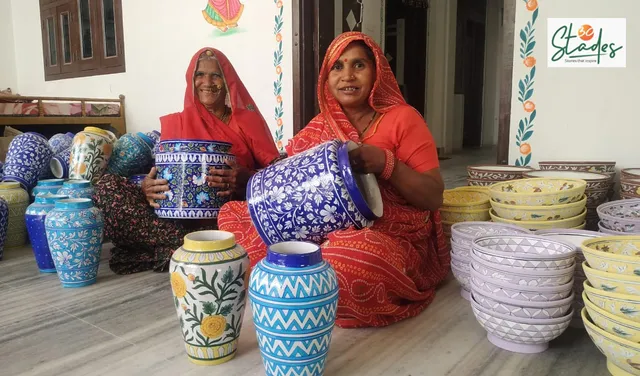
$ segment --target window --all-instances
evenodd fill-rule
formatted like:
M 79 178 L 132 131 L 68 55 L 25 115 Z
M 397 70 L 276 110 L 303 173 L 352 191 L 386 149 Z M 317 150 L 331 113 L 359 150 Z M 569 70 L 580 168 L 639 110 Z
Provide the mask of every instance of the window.
M 47 81 L 70 78 L 119 73 L 125 72 L 125 63 L 123 35 L 121 0 L 40 0 L 40 6 L 45 79 Z

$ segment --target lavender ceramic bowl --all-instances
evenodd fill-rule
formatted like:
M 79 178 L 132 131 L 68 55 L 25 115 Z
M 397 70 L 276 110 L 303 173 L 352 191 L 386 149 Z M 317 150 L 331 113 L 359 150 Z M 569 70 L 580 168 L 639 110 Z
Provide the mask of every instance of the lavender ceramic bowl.
M 574 245 L 576 248 L 576 252 L 575 256 L 576 264 L 575 277 L 581 276 L 584 277 L 584 273 L 582 269 L 582 263 L 586 260 L 582 252 L 581 247 L 582 243 L 586 240 L 602 237 L 603 233 L 585 230 L 561 229 L 551 229 L 549 230 L 540 230 L 535 233 L 535 235 L 546 237 Z
M 452 264 L 451 266 L 452 272 L 457 281 L 460 283 L 461 287 L 461 294 L 464 298 L 468 300 L 468 293 L 471 289 L 470 284 L 470 274 L 468 270 L 466 271 Z M 466 290 L 466 295 L 465 293 Z
M 511 299 L 525 301 L 546 302 L 564 299 L 571 295 L 573 287 L 573 281 L 560 286 L 551 286 L 547 287 L 535 286 L 520 286 L 489 277 L 483 275 L 471 267 L 470 274 L 471 282 L 478 286 L 481 290 L 492 294 L 497 297 L 505 297 Z
M 599 230 L 602 234 L 619 236 L 630 235 L 634 233 L 626 233 L 610 229 L 605 226 L 601 220 L 598 224 Z
M 606 228 L 620 232 L 631 233 L 636 233 L 640 232 L 640 199 L 632 199 L 628 200 L 620 200 L 614 201 L 600 205 L 597 209 L 601 222 Z
M 462 246 L 466 246 L 470 248 L 475 238 L 483 236 L 494 235 L 528 234 L 530 233 L 530 231 L 514 225 L 494 223 L 492 222 L 461 222 L 453 225 L 451 229 L 452 240 Z
M 464 259 L 468 262 L 470 261 L 470 247 L 461 245 L 458 243 L 453 239 L 451 241 L 451 254 L 454 255 L 454 254 L 459 257 L 459 258 Z
M 557 261 L 562 264 L 573 263 L 576 252 L 576 247 L 571 244 L 531 234 L 516 234 L 514 235 L 494 235 L 478 237 L 473 242 L 473 249 L 486 254 L 513 259 L 532 261 Z
M 531 287 L 552 287 L 561 286 L 569 283 L 573 283 L 573 275 L 575 268 L 575 262 L 569 267 L 563 269 L 551 270 L 534 270 L 530 269 L 516 268 L 509 266 L 496 264 L 483 260 L 476 255 L 475 251 L 472 251 L 471 258 L 471 268 L 482 276 L 495 279 L 515 286 L 514 287 L 526 286 Z

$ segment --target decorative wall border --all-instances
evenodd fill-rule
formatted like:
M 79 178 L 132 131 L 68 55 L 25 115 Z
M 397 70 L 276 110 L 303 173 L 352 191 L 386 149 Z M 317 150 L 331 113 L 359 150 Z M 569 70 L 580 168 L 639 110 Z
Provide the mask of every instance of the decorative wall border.
M 283 56 L 283 39 L 282 35 L 284 7 L 282 0 L 274 0 L 277 9 L 275 19 L 274 34 L 277 45 L 275 50 L 273 63 L 275 68 L 276 78 L 274 82 L 274 94 L 276 101 L 274 116 L 277 127 L 275 133 L 275 139 L 276 145 L 280 152 L 284 152 L 283 141 L 282 143 L 283 137 L 284 123 L 283 122 L 284 110 L 282 94 L 283 84 L 283 72 L 282 68 Z
M 536 60 L 534 56 L 534 51 L 536 46 L 535 35 L 535 24 L 538 17 L 538 5 L 537 0 L 523 0 L 527 11 L 531 13 L 531 18 L 520 31 L 520 57 L 528 71 L 523 78 L 518 81 L 518 100 L 521 104 L 524 112 L 524 116 L 519 122 L 516 137 L 516 146 L 518 147 L 520 155 L 515 161 L 515 166 L 528 166 L 532 158 L 532 148 L 529 140 L 530 140 L 534 133 L 534 122 L 537 112 L 535 104 L 533 100 L 536 69 Z

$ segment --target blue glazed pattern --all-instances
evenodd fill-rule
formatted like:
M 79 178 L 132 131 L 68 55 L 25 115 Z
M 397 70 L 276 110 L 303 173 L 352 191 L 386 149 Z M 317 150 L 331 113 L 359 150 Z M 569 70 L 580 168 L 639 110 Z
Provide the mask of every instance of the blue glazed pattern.
M 57 201 L 54 209 L 47 214 L 45 221 L 47 239 L 53 260 L 63 287 L 80 287 L 89 285 L 96 282 L 102 247 L 103 231 L 103 218 L 102 213 L 98 208 L 94 207 L 90 199 L 66 199 Z
M 116 142 L 107 168 L 107 173 L 121 175 L 119 176 L 128 177 L 134 174 L 142 172 L 151 161 L 152 155 L 153 141 L 139 131 L 137 134 L 128 133 L 119 138 Z
M 25 217 L 28 234 L 36 262 L 40 272 L 47 273 L 56 273 L 55 263 L 52 258 L 46 235 L 45 222 L 46 216 L 54 207 L 57 200 L 69 198 L 67 196 L 42 193 L 36 197 L 34 203 L 27 207 Z
M 33 189 L 30 195 L 34 198 L 40 193 L 57 194 L 59 190 L 62 186 L 64 181 L 63 179 L 47 179 L 43 180 L 39 180 L 37 184 Z
M 11 141 L 8 150 L 4 167 L 4 179 L 6 180 L 19 182 L 25 190 L 30 191 L 36 184 L 42 172 L 48 169 L 53 153 L 45 137 L 39 134 L 32 132 L 28 132 L 17 136 Z
M 89 181 L 85 180 L 76 180 L 72 179 L 64 182 L 62 187 L 57 193 L 61 195 L 66 195 L 70 198 L 84 198 L 93 199 L 94 189 Z
M 185 219 L 216 218 L 220 207 L 231 198 L 217 196 L 218 189 L 209 187 L 205 180 L 210 167 L 228 168 L 224 160 L 235 161 L 235 157 L 230 153 L 232 144 L 212 141 L 186 140 L 168 140 L 159 142 L 155 155 L 155 164 L 157 168 L 157 177 L 168 181 L 170 190 L 166 192 L 167 198 L 156 202 L 161 206 L 154 212 L 161 218 L 181 218 Z
M 50 138 L 48 142 L 51 148 L 54 155 L 58 154 L 63 151 L 70 148 L 72 145 L 73 139 L 73 135 L 59 133 L 54 135 Z
M 50 164 L 50 168 L 52 175 L 56 178 L 68 178 L 69 174 L 69 164 L 71 152 L 71 148 L 68 148 L 53 156 Z
M 138 174 L 131 176 L 128 180 L 132 183 L 137 184 L 135 185 L 141 186 L 142 182 L 147 175 L 145 174 Z
M 0 260 L 3 260 L 4 247 L 7 235 L 8 228 L 9 214 L 9 208 L 8 204 L 4 198 L 0 197 Z
M 264 259 L 256 265 L 251 274 L 249 285 L 249 295 L 258 342 L 267 375 L 322 375 L 331 341 L 332 332 L 335 322 L 338 299 L 338 286 L 336 274 L 326 260 L 312 266 L 300 268 L 274 266 Z
M 284 241 L 299 240 L 309 241 L 318 244 L 322 243 L 330 232 L 352 226 L 359 228 L 371 226 L 376 218 L 368 207 L 361 193 L 355 184 L 350 186 L 345 183 L 345 173 L 351 173 L 351 169 L 340 168 L 350 162 L 341 159 L 348 158 L 348 154 L 340 155 L 337 150 L 346 144 L 335 140 L 317 146 L 306 151 L 278 162 L 253 175 L 248 184 L 247 199 L 251 219 L 263 241 L 268 245 Z M 348 181 L 353 181 L 352 176 L 348 176 Z

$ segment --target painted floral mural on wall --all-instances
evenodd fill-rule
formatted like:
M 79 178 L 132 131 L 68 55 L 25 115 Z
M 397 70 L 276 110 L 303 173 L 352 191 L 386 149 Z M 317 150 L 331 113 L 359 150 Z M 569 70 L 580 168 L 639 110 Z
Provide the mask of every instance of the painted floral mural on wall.
M 534 99 L 534 87 L 537 61 L 534 54 L 536 45 L 535 36 L 535 24 L 538 18 L 538 5 L 537 0 L 523 0 L 527 11 L 530 17 L 525 26 L 521 29 L 519 34 L 520 40 L 520 46 L 519 51 L 522 62 L 528 71 L 523 78 L 518 81 L 518 101 L 522 106 L 523 116 L 519 122 L 516 137 L 516 142 L 520 155 L 515 161 L 515 165 L 520 166 L 528 166 L 531 160 L 533 151 L 530 140 L 534 133 L 534 123 L 537 111 Z
M 282 33 L 283 23 L 284 5 L 282 0 L 274 0 L 274 4 L 276 5 L 276 11 L 274 31 L 276 46 L 274 53 L 274 58 L 273 62 L 275 70 L 276 78 L 274 82 L 274 94 L 276 101 L 274 117 L 275 117 L 277 127 L 275 133 L 275 142 L 280 152 L 284 152 L 283 138 L 284 122 L 283 124 L 284 106 L 282 97 L 283 83 L 283 72 L 282 68 L 283 58 L 283 38 Z
M 239 0 L 208 0 L 205 8 L 202 13 L 206 21 L 223 32 L 227 32 L 229 29 L 238 27 L 238 22 L 242 15 L 243 14 L 244 6 Z

